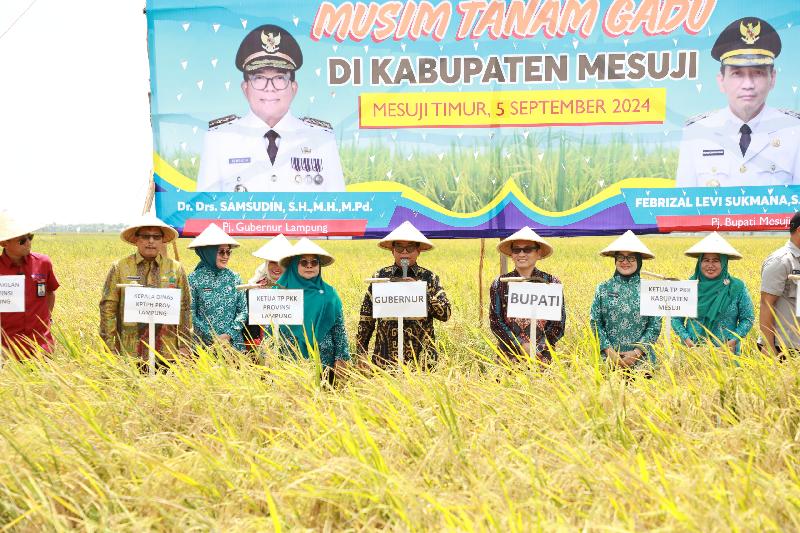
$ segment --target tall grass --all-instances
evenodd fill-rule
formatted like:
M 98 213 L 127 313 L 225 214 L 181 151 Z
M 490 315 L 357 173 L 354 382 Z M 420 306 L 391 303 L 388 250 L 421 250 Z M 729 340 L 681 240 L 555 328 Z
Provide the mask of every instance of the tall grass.
M 544 209 L 558 211 L 570 209 L 589 199 L 613 183 L 634 177 L 674 178 L 678 154 L 676 149 L 650 143 L 619 133 L 603 144 L 596 135 L 576 134 L 548 128 L 475 142 L 471 145 L 454 143 L 441 149 L 404 148 L 402 144 L 372 142 L 367 145 L 351 141 L 340 143 L 340 156 L 347 184 L 386 180 L 394 181 L 408 186 L 445 208 L 459 212 L 470 212 L 482 208 L 497 195 L 508 180 L 513 180 L 528 199 Z M 196 178 L 199 167 L 199 155 L 176 151 L 164 158 L 189 178 Z
M 478 321 L 477 241 L 440 242 L 419 261 L 439 274 L 455 308 L 452 320 L 438 328 L 442 357 L 436 371 L 388 373 L 372 368 L 352 372 L 335 391 L 319 385 L 313 363 L 289 363 L 269 354 L 263 367 L 222 349 L 202 351 L 196 362 L 179 365 L 168 374 L 149 378 L 104 351 L 95 335 L 99 290 L 109 262 L 132 248 L 110 237 L 43 237 L 36 240 L 37 249 L 51 255 L 61 280 L 56 317 L 60 345 L 52 361 L 6 365 L 0 375 L 0 523 L 13 530 L 190 530 L 249 531 L 278 530 L 489 530 L 518 531 L 562 529 L 742 531 L 799 529 L 800 361 L 779 364 L 758 354 L 749 336 L 737 367 L 726 350 L 658 347 L 660 365 L 651 381 L 607 371 L 596 355 L 596 343 L 585 325 L 594 285 L 611 274 L 611 261 L 595 257 L 608 238 L 553 239 L 555 255 L 539 265 L 563 279 L 569 313 L 567 331 L 548 370 L 497 361 L 485 321 Z M 343 296 L 348 332 L 354 333 L 365 278 L 390 258 L 372 242 L 325 242 L 338 261 L 322 272 Z M 645 239 L 659 258 L 647 268 L 682 277 L 692 271 L 692 261 L 679 255 L 694 239 L 663 237 Z M 782 238 L 733 238 L 730 242 L 747 256 L 730 267 L 755 293 L 760 261 Z M 246 239 L 230 263 L 245 276 L 259 261 L 246 255 L 262 242 Z M 191 267 L 197 262 L 182 242 L 181 255 Z M 485 287 L 498 270 L 495 265 L 479 282 Z

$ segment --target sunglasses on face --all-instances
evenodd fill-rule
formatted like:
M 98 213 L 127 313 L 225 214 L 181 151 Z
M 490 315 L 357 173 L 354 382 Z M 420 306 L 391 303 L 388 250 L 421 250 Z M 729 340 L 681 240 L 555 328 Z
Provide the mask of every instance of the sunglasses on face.
M 395 252 L 402 253 L 412 253 L 417 250 L 418 244 L 414 243 L 402 245 L 396 243 L 392 245 Z
M 530 245 L 532 246 L 518 247 L 512 247 L 511 250 L 512 255 L 524 253 L 529 254 L 539 249 L 539 247 L 538 246 Z
M 224 256 L 231 256 L 233 251 L 232 249 L 223 250 L 225 249 L 219 249 L 217 253 L 217 255 Z
M 33 234 L 29 234 L 20 238 L 19 237 L 18 244 L 21 245 L 25 245 L 28 241 L 32 242 L 34 237 L 34 235 Z
M 314 267 L 315 267 L 319 264 L 319 260 L 315 259 L 301 259 L 299 262 L 300 265 L 307 268 Z
M 636 263 L 637 259 L 636 256 L 630 255 L 616 255 L 615 258 L 616 262 L 621 262 Z
M 162 240 L 164 235 L 160 234 L 136 234 L 137 238 L 146 241 L 150 240 L 157 241 L 157 242 Z

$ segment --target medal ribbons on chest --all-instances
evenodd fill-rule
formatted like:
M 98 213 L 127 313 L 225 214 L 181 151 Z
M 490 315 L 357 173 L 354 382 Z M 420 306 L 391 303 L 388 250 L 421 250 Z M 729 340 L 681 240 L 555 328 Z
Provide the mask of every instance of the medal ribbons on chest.
M 293 170 L 297 173 L 295 176 L 295 182 L 299 184 L 305 180 L 306 184 L 322 185 L 324 179 L 321 174 L 322 168 L 322 159 L 309 157 L 292 157 L 290 162 Z

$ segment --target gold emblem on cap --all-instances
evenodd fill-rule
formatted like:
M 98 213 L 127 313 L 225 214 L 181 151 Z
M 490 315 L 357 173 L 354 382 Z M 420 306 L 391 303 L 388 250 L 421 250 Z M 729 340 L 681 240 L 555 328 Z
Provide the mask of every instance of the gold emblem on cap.
M 745 173 L 747 169 L 745 165 L 741 165 L 739 169 L 740 173 Z
M 775 138 L 771 140 L 771 145 L 776 148 L 781 146 L 781 142 L 779 138 Z
M 743 19 L 740 23 L 740 32 L 742 40 L 745 44 L 749 45 L 753 45 L 759 38 L 761 30 L 760 22 L 756 23 L 754 28 L 752 21 L 745 26 Z
M 276 35 L 271 33 L 267 34 L 262 30 L 261 39 L 263 44 L 262 48 L 269 53 L 274 53 L 278 51 L 280 45 L 281 39 L 280 32 Z

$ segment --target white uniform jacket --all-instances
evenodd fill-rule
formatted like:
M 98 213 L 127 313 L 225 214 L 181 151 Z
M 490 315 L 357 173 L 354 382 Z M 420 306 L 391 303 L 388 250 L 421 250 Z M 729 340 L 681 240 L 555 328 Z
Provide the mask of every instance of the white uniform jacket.
M 205 136 L 197 183 L 197 191 L 232 192 L 341 192 L 345 190 L 343 174 L 333 131 L 311 119 L 300 120 L 288 113 L 272 128 L 252 113 L 240 118 L 236 118 L 209 129 Z M 271 163 L 267 153 L 268 140 L 264 135 L 271 129 L 280 135 L 275 163 Z

